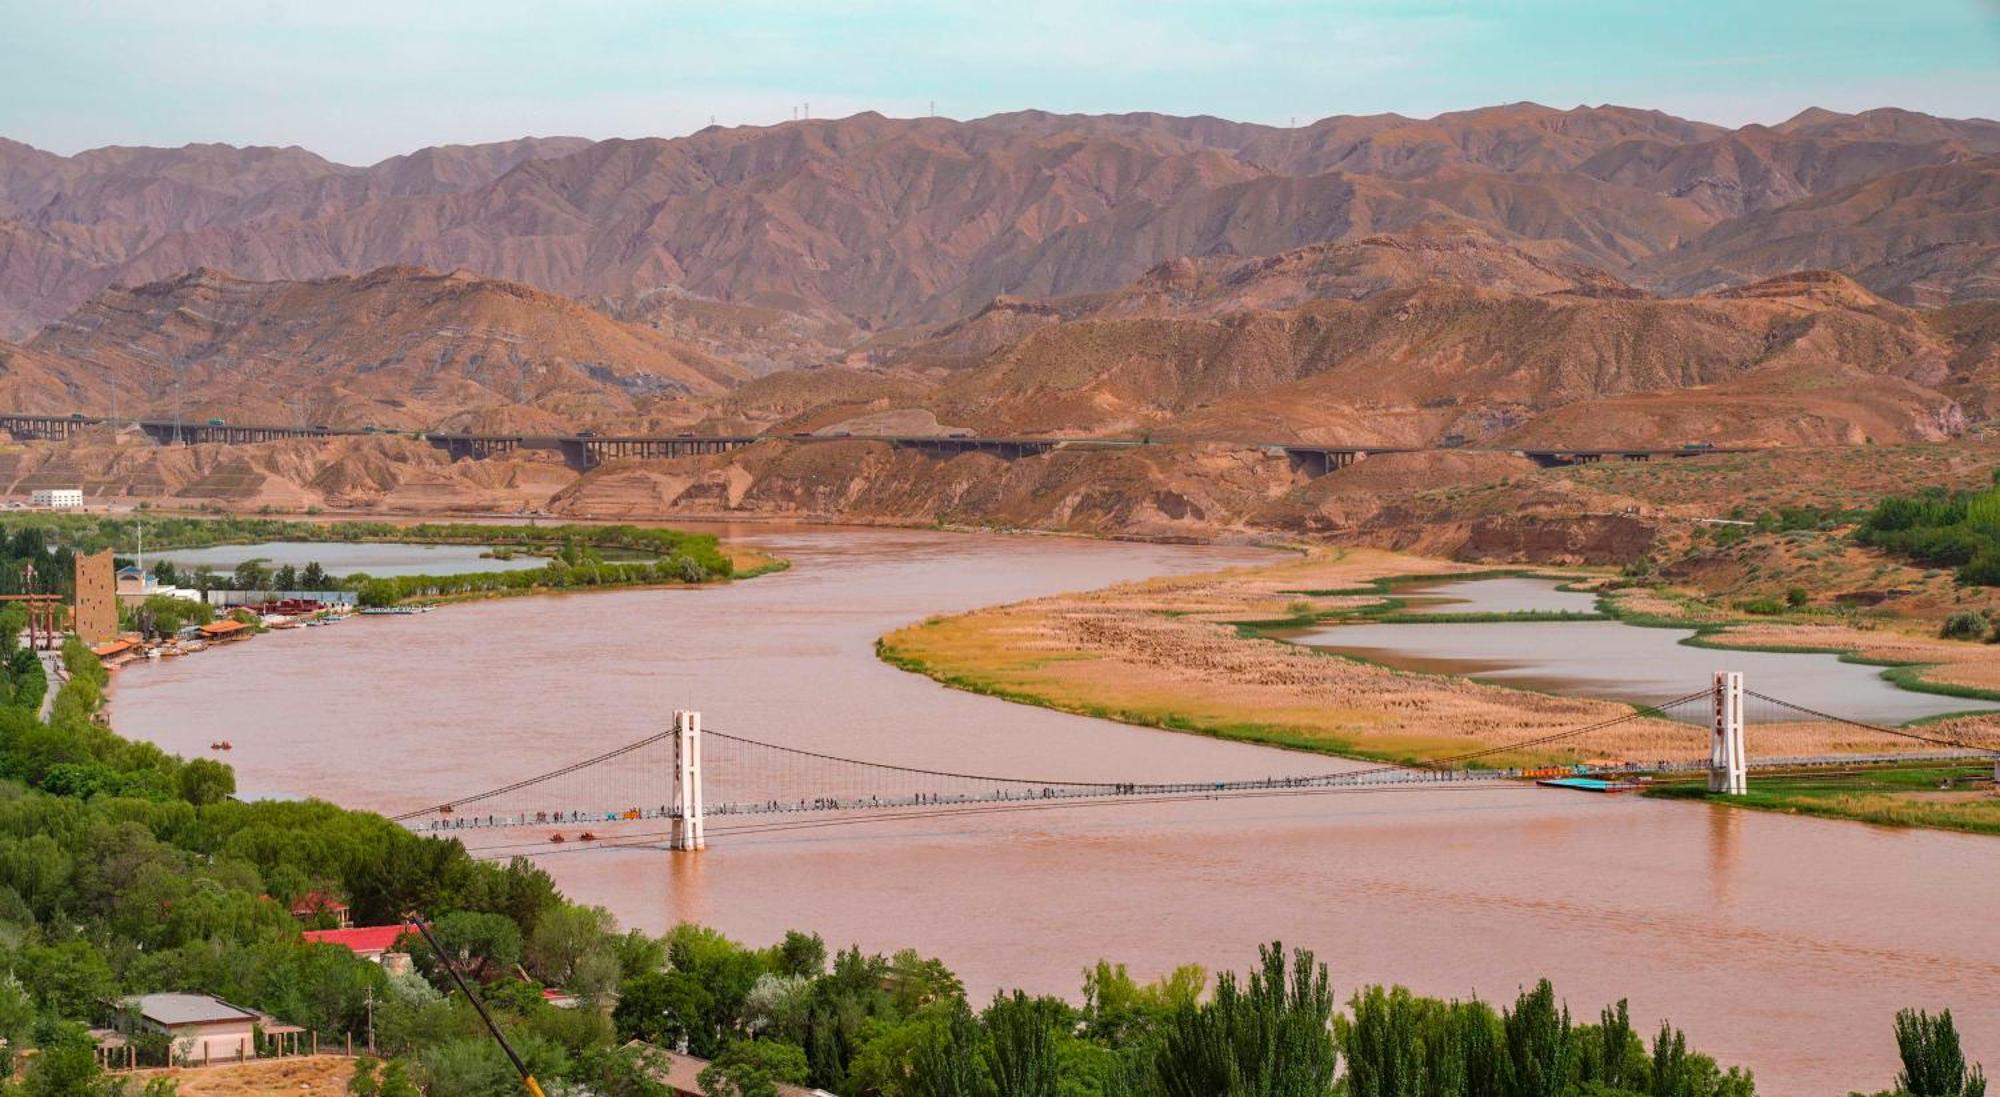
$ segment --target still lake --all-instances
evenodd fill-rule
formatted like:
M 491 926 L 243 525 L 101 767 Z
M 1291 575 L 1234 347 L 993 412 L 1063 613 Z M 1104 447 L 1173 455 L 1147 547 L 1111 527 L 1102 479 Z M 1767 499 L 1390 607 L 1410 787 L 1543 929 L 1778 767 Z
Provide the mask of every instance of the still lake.
M 1882 667 L 1844 662 L 1834 653 L 1780 653 L 1717 649 L 1684 643 L 1695 630 L 1643 627 L 1610 621 L 1491 621 L 1471 623 L 1366 623 L 1288 630 L 1280 635 L 1291 642 L 1409 670 L 1473 676 L 1505 685 L 1644 704 L 1667 701 L 1701 688 L 1716 669 L 1742 671 L 1749 689 L 1862 721 L 1895 724 L 1945 713 L 1994 709 L 1994 703 L 1901 689 L 1882 677 Z M 1596 599 L 1588 592 L 1559 590 L 1560 581 L 1526 576 L 1412 584 L 1391 592 L 1410 601 L 1409 613 L 1441 613 L 1553 611 L 1592 612 Z
M 214 546 L 196 549 L 177 549 L 148 554 L 150 559 L 171 561 L 182 573 L 204 566 L 218 572 L 229 572 L 245 561 L 262 560 L 271 568 L 289 564 L 299 568 L 316 561 L 328 574 L 340 576 L 364 572 L 372 576 L 437 575 L 532 569 L 546 566 L 546 558 L 520 553 L 508 561 L 480 556 L 491 549 L 482 546 L 335 542 L 266 542 L 255 544 Z

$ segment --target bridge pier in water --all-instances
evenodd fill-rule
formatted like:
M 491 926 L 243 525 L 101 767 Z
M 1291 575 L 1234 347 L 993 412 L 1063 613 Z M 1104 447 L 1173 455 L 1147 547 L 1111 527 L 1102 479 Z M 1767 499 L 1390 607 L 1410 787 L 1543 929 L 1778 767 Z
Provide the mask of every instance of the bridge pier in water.
M 1713 693 L 1713 717 L 1708 784 L 1708 792 L 1729 795 L 1744 795 L 1747 791 L 1747 762 L 1744 741 L 1743 702 L 1744 698 L 1743 675 L 1739 672 L 1717 671 L 1714 676 Z
M 673 820 L 670 847 L 674 851 L 697 851 L 705 848 L 705 815 L 702 785 L 701 717 L 699 712 L 677 710 L 674 714 L 673 733 L 674 773 L 672 795 Z

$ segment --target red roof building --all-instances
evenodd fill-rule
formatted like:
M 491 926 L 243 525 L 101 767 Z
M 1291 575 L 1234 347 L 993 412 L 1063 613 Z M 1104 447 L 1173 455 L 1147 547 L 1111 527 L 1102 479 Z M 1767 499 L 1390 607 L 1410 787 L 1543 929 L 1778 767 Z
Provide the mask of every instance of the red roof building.
M 338 945 L 348 948 L 359 957 L 381 965 L 394 974 L 408 970 L 409 955 L 392 950 L 402 935 L 415 933 L 415 927 L 407 924 L 393 925 L 305 931 L 303 935 L 305 941 Z
M 318 890 L 312 890 L 301 896 L 290 908 L 290 913 L 300 920 L 310 922 L 324 916 L 333 919 L 336 928 L 347 929 L 353 925 L 347 904 Z

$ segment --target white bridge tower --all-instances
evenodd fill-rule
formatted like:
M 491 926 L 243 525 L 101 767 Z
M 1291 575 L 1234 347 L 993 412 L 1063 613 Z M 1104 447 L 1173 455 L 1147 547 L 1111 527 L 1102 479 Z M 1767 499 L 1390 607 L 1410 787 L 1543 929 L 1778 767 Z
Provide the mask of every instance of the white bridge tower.
M 1747 790 L 1747 764 L 1744 742 L 1743 677 L 1740 672 L 1717 671 L 1714 676 L 1713 695 L 1713 718 L 1708 783 L 1708 792 L 1728 795 L 1743 795 Z
M 672 826 L 670 848 L 679 852 L 705 849 L 705 827 L 702 772 L 701 718 L 699 712 L 678 710 L 674 713 L 673 738 L 675 763 L 671 803 L 675 813 Z

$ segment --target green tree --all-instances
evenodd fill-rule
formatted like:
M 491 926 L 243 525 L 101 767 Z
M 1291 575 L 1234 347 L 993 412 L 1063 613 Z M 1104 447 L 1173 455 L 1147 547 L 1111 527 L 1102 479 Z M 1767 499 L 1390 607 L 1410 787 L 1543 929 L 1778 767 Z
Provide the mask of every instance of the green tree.
M 1058 1046 L 1070 1021 L 1070 1010 L 1060 999 L 1029 996 L 1018 990 L 1009 995 L 997 994 L 981 1019 L 987 1037 L 982 1049 L 984 1060 L 997 1092 L 1008 1097 L 1056 1097 L 1060 1070 Z
M 890 996 L 891 1009 L 900 1014 L 908 1015 L 926 1006 L 964 997 L 963 984 L 940 959 L 923 957 L 912 948 L 899 951 L 891 957 L 885 979 Z
M 892 1014 L 888 996 L 883 987 L 888 964 L 879 957 L 864 957 L 858 948 L 849 948 L 838 953 L 828 975 L 814 981 L 806 1013 L 804 1044 L 811 1068 L 810 1085 L 838 1093 L 847 1087 L 847 1070 L 864 1043 L 864 1028 L 872 1021 Z
M 548 985 L 563 987 L 583 997 L 594 998 L 614 988 L 621 972 L 613 941 L 615 921 L 604 908 L 563 905 L 538 918 L 525 948 L 525 963 L 531 973 Z
M 712 1020 L 715 1014 L 715 998 L 697 976 L 685 971 L 649 972 L 623 982 L 612 1018 L 620 1039 L 636 1039 L 669 1047 L 685 1044 L 691 1053 L 700 1056 L 714 1055 L 721 1042 Z
M 645 1047 L 611 1047 L 594 1049 L 584 1057 L 578 1072 L 579 1078 L 588 1084 L 590 1091 L 602 1097 L 674 1097 L 674 1091 L 658 1079 L 648 1061 L 649 1055 L 658 1054 Z
M 1967 1064 L 1950 1010 L 1946 1009 L 1934 1018 L 1925 1011 L 1903 1009 L 1895 1016 L 1894 1029 L 1903 1069 L 1896 1079 L 1898 1091 L 1917 1097 L 1983 1097 L 1986 1087 L 1982 1066 Z
M 743 1040 L 730 1043 L 699 1075 L 697 1081 L 706 1097 L 777 1097 L 779 1083 L 803 1084 L 810 1070 L 803 1048 L 782 1042 L 761 1040 Z
M 384 1061 L 363 1057 L 357 1060 L 347 1088 L 350 1097 L 421 1097 L 420 1091 L 410 1079 L 406 1065 L 400 1060 Z
M 1560 1097 L 1568 1083 L 1572 1062 L 1571 1021 L 1566 1007 L 1557 1002 L 1550 982 L 1543 978 L 1532 991 L 1522 992 L 1512 1010 L 1503 1012 L 1502 1019 L 1507 1056 L 1502 1060 L 1502 1081 L 1505 1097 Z
M 921 1033 L 910 1056 L 907 1092 L 913 1097 L 982 1097 L 987 1088 L 981 1045 L 981 1028 L 964 1001 L 959 1000 L 934 1011 L 919 1022 Z
M 439 958 L 431 958 L 427 948 L 418 954 L 423 957 L 449 962 L 468 978 L 480 981 L 498 977 L 521 959 L 521 936 L 518 924 L 502 915 L 470 911 L 455 911 L 436 918 L 431 929 L 445 955 Z
M 368 579 L 360 584 L 357 594 L 357 603 L 363 607 L 377 608 L 395 605 L 402 597 L 399 586 L 392 580 L 386 579 Z
M 818 934 L 787 931 L 777 950 L 773 967 L 781 974 L 811 978 L 823 974 L 826 969 L 827 953 L 825 942 Z
M 328 577 L 318 561 L 310 561 L 304 566 L 299 575 L 298 581 L 301 589 L 316 591 L 328 589 Z
M 1311 952 L 1295 951 L 1289 977 L 1281 944 L 1260 948 L 1261 969 L 1252 972 L 1246 989 L 1240 989 L 1233 972 L 1221 975 L 1210 1003 L 1179 1009 L 1166 1030 L 1155 1064 L 1156 1083 L 1167 1097 L 1213 1097 L 1218 1094 L 1246 1097 L 1322 1097 L 1329 1092 L 1338 1059 L 1330 1027 L 1333 1003 L 1325 965 L 1315 965 Z
M 64 1025 L 53 1039 L 44 1041 L 37 1056 L 30 1063 L 23 1079 L 21 1090 L 24 1097 L 95 1097 L 109 1092 L 109 1086 L 98 1063 L 92 1042 L 79 1025 Z
M 1350 1002 L 1351 1019 L 1335 1018 L 1335 1030 L 1347 1063 L 1347 1088 L 1352 1097 L 1415 1097 L 1440 1090 L 1429 1078 L 1425 1043 L 1422 1034 L 1427 1011 L 1423 1001 L 1401 986 L 1389 990 L 1378 985 L 1356 993 Z
M 427 1097 L 517 1097 L 522 1091 L 520 1078 L 509 1060 L 489 1036 L 482 1033 L 444 1041 L 425 1048 L 417 1058 Z M 568 1060 L 559 1048 L 535 1036 L 517 1033 L 510 1040 L 531 1074 L 539 1078 L 558 1078 L 568 1073 Z
M 1599 1023 L 1593 1033 L 1592 1054 L 1582 1057 L 1582 1081 L 1624 1091 L 1643 1092 L 1649 1087 L 1648 1062 L 1643 1042 L 1631 1025 L 1628 1002 L 1623 999 L 1601 1011 Z
M 272 574 L 265 561 L 258 559 L 251 559 L 238 563 L 231 578 L 234 589 L 241 591 L 262 591 L 269 588 Z
M 1090 1039 L 1113 1048 L 1123 1048 L 1150 1039 L 1177 1010 L 1197 1003 L 1206 981 L 1206 971 L 1199 965 L 1184 965 L 1143 988 L 1132 979 L 1124 965 L 1101 961 L 1084 973 L 1084 1006 L 1081 1012 L 1082 1032 Z
M 1733 1067 L 1726 1072 L 1721 1071 L 1710 1057 L 1689 1051 L 1682 1031 L 1664 1023 L 1654 1039 L 1650 1068 L 1652 1097 L 1755 1097 L 1754 1078 L 1748 1073 Z
M 220 802 L 236 792 L 233 770 L 225 764 L 210 759 L 196 758 L 187 762 L 180 768 L 177 779 L 179 795 L 190 803 L 200 806 Z

